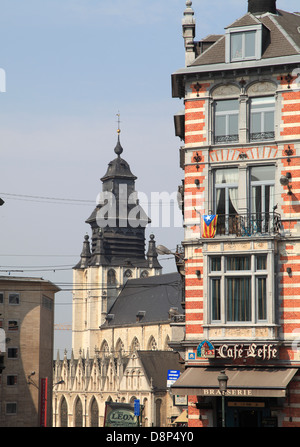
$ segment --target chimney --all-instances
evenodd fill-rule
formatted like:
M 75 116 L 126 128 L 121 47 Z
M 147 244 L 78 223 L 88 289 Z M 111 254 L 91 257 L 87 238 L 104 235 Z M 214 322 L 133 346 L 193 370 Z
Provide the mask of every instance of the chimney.
M 268 13 L 276 14 L 277 10 L 276 9 L 276 0 L 248 0 L 248 12 L 249 12 L 255 15 L 259 15 L 270 12 Z

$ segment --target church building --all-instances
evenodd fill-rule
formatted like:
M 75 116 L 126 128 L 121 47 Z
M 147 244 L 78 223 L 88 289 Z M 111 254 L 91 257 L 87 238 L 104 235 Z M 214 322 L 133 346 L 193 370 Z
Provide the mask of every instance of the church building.
M 110 401 L 131 404 L 138 398 L 142 406 L 141 425 L 146 426 L 170 426 L 183 408 L 174 406 L 174 396 L 170 393 L 167 382 L 169 370 L 183 371 L 182 357 L 168 346 L 172 338 L 172 324 L 176 326 L 184 311 L 182 307 L 182 280 L 179 272 L 162 274 L 154 237 L 151 233 L 147 248 L 145 242 L 145 230 L 150 220 L 140 205 L 135 187 L 136 178 L 132 173 L 128 164 L 121 156 L 123 151 L 119 133 L 115 150 L 116 158 L 109 163 L 107 171 L 101 179 L 102 187 L 96 207 L 86 221 L 91 226 L 91 239 L 85 235 L 80 259 L 73 271 L 72 353 L 70 359 L 65 352 L 63 360 L 57 356 L 54 367 L 53 411 L 53 427 L 104 426 L 105 403 Z

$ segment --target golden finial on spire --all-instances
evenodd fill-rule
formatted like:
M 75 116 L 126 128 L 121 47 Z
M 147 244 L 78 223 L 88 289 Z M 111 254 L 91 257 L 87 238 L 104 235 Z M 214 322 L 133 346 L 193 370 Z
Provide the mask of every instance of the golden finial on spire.
M 121 131 L 120 128 L 120 113 L 119 111 L 116 115 L 118 116 L 118 127 L 117 132 L 119 135 Z

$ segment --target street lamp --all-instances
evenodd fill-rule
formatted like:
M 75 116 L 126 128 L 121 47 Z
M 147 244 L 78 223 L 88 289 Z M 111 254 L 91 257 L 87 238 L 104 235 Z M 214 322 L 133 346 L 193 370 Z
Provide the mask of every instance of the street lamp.
M 222 427 L 225 427 L 225 395 L 227 388 L 228 377 L 225 373 L 225 371 L 221 371 L 218 377 L 219 387 L 222 397 Z

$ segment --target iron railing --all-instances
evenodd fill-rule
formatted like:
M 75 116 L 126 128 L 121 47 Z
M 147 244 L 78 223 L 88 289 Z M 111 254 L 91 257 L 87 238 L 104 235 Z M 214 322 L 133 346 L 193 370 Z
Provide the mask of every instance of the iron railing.
M 273 212 L 268 213 L 253 213 L 228 215 L 218 215 L 216 235 L 234 235 L 241 236 L 264 235 L 272 235 L 280 233 L 281 219 L 280 214 Z

